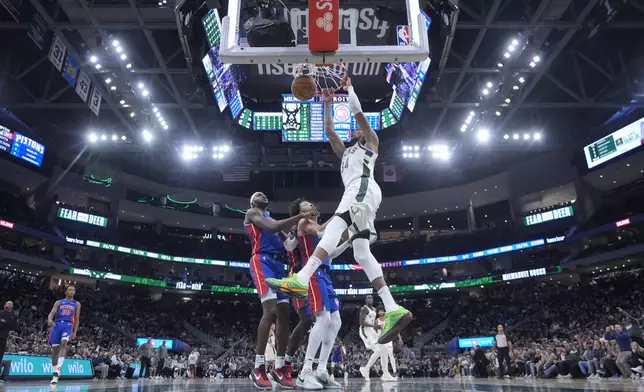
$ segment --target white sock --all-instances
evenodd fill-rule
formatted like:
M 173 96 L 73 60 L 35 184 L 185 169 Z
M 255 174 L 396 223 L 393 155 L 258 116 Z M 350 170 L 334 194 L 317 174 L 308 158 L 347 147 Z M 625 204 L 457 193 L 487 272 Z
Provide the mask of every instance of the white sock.
M 285 358 L 283 357 L 278 357 L 280 356 L 276 357 L 275 366 L 276 369 L 281 369 L 285 364 Z
M 304 284 L 308 284 L 312 276 L 318 268 L 322 263 L 320 259 L 314 256 L 310 256 L 306 264 L 297 274 L 297 279 L 300 283 Z
M 65 357 L 58 357 L 58 362 L 57 367 L 58 369 L 62 369 L 62 366 L 65 359 Z
M 388 286 L 385 286 L 378 290 L 378 294 L 382 300 L 385 307 L 385 311 L 388 312 L 397 310 L 399 307 L 396 303 L 391 294 Z
M 265 364 L 265 356 L 263 355 L 256 355 L 255 362 L 255 369 L 259 368 L 260 366 Z
M 373 354 L 370 357 L 366 366 L 365 366 L 367 370 L 370 370 L 380 356 L 380 351 L 378 347 L 375 347 Z
M 312 371 L 313 362 L 314 360 L 313 358 L 309 358 L 307 357 L 303 366 L 303 371 Z

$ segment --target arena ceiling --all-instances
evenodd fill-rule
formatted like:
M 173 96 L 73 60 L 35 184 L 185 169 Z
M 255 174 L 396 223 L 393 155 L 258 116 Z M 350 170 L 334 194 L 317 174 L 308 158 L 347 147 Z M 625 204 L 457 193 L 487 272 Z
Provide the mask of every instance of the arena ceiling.
M 90 130 L 118 136 L 117 143 L 98 143 L 86 150 L 81 162 L 90 159 L 162 180 L 182 180 L 187 171 L 226 172 L 242 165 L 256 171 L 334 171 L 335 158 L 325 146 L 314 144 L 283 144 L 278 135 L 255 132 L 240 127 L 225 113 L 220 113 L 205 83 L 199 56 L 205 55 L 203 31 L 197 28 L 179 30 L 173 4 L 155 0 L 59 0 L 55 2 L 26 0 L 0 10 L 1 51 L 0 108 L 5 108 L 36 138 L 69 162 L 86 144 Z M 464 0 L 459 1 L 456 24 L 442 27 L 441 36 L 446 42 L 444 53 L 433 53 L 434 72 L 424 87 L 415 112 L 407 115 L 398 125 L 382 131 L 381 161 L 404 166 L 406 171 L 422 177 L 441 175 L 460 181 L 500 170 L 518 159 L 544 151 L 576 147 L 595 138 L 634 111 L 644 107 L 642 77 L 644 30 L 644 0 Z M 93 113 L 47 57 L 51 32 L 59 37 L 104 96 L 98 117 Z M 231 144 L 233 151 L 224 160 L 201 163 L 188 170 L 181 162 L 179 150 L 186 142 Z M 402 146 L 427 146 L 431 144 L 448 144 L 452 155 L 448 163 L 402 158 Z M 270 104 L 270 100 L 258 99 L 249 91 L 241 91 L 252 105 Z M 156 129 L 153 144 L 142 141 L 142 128 Z M 108 47 L 117 39 L 127 57 L 124 61 Z M 100 57 L 101 68 L 97 70 L 89 58 L 90 52 Z M 425 3 L 430 12 L 442 7 L 440 0 Z M 225 15 L 226 1 L 213 1 L 211 6 L 219 6 L 221 15 Z M 516 37 L 522 40 L 507 58 L 506 53 Z M 480 139 L 480 128 L 488 130 L 489 140 L 483 144 Z M 39 49 L 33 36 L 40 34 L 46 37 Z M 162 113 L 168 129 L 160 124 L 154 108 Z M 142 99 L 140 84 L 150 92 Z M 34 30 L 34 20 L 47 31 Z M 182 47 L 182 33 L 191 49 Z M 375 102 L 383 96 L 364 97 Z M 538 131 L 543 139 L 532 140 Z

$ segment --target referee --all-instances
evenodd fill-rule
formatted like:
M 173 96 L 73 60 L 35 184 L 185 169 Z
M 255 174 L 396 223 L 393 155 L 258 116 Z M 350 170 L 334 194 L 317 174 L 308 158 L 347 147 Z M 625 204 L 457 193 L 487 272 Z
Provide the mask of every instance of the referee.
M 11 330 L 16 331 L 18 330 L 18 323 L 13 311 L 13 301 L 8 301 L 4 304 L 4 308 L 0 315 L 0 359 L 1 363 L 0 365 L 3 369 L 0 377 L 0 381 L 7 381 L 6 379 L 12 362 L 8 360 L 6 361 L 2 360 L 6 349 L 6 344 Z
M 504 361 L 507 366 L 508 377 L 512 378 L 512 367 L 510 357 L 512 350 L 512 344 L 508 336 L 504 333 L 504 329 L 503 325 L 498 325 L 497 330 L 497 335 L 495 336 L 494 349 L 496 349 L 499 368 L 499 378 L 504 378 Z

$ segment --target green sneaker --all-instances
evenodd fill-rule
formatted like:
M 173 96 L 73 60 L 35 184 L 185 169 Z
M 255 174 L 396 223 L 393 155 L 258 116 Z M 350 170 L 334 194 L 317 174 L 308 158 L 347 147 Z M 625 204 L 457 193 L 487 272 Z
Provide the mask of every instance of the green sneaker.
M 309 285 L 300 283 L 297 279 L 296 275 L 289 276 L 291 277 L 281 279 L 267 278 L 266 281 L 267 285 L 273 289 L 291 297 L 306 298 L 308 294 Z
M 412 313 L 403 307 L 401 305 L 398 309 L 385 313 L 385 321 L 379 336 L 378 344 L 385 344 L 390 342 L 409 324 L 413 317 Z

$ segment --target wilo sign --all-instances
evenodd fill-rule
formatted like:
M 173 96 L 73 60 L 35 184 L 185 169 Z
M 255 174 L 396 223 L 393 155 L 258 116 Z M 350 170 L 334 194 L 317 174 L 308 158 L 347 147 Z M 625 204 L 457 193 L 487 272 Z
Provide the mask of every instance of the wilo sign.
M 57 218 L 65 219 L 88 224 L 103 227 L 107 227 L 108 218 L 81 212 L 65 208 L 59 207 L 57 214 Z

